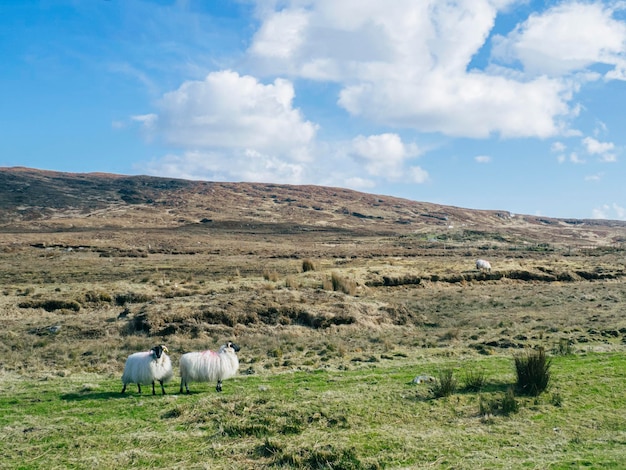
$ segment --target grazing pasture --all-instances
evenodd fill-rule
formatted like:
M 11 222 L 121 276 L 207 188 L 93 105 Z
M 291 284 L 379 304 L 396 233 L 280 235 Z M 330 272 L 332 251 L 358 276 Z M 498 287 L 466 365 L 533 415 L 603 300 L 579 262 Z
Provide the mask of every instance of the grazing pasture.
M 0 297 L 0 468 L 311 468 L 356 469 L 403 468 L 621 468 L 626 458 L 626 315 L 626 251 L 621 244 L 625 229 L 620 225 L 544 219 L 523 222 L 520 217 L 406 203 L 341 190 L 250 185 L 219 185 L 221 205 L 207 193 L 184 192 L 185 182 L 164 185 L 172 194 L 140 192 L 148 180 L 133 184 L 133 204 L 115 202 L 113 183 L 105 201 L 81 186 L 85 201 L 98 200 L 99 207 L 32 208 L 5 205 L 18 191 L 0 193 Z M 181 354 L 217 347 L 231 340 L 240 346 L 238 375 L 225 382 L 222 394 L 215 391 L 215 383 L 196 382 L 188 395 L 179 393 Z M 166 344 L 175 374 L 165 394 L 153 396 L 149 387 L 121 395 L 121 378 L 127 356 Z M 535 397 L 516 384 L 516 361 L 535 351 L 544 351 L 549 371 Z M 476 259 L 489 259 L 492 271 L 477 271 Z

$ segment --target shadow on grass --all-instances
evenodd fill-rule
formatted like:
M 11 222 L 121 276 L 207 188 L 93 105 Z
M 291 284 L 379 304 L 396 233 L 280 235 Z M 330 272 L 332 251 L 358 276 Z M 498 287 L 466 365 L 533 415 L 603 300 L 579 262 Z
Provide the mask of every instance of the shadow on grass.
M 463 395 L 467 395 L 487 393 L 506 393 L 509 388 L 515 387 L 515 383 L 501 382 L 487 382 L 479 388 L 470 388 L 463 386 L 457 387 L 452 394 Z M 439 399 L 440 397 L 433 396 L 432 389 L 434 383 L 415 384 L 411 383 L 408 385 L 410 385 L 418 390 L 416 396 L 412 399 L 419 401 L 427 401 Z
M 162 397 L 161 392 L 153 396 L 151 392 L 142 394 L 134 393 L 129 393 L 121 394 L 120 391 L 109 391 L 105 392 L 99 391 L 81 391 L 81 392 L 61 394 L 61 400 L 72 401 L 92 400 L 109 399 L 117 399 L 130 398 L 134 397 L 137 398 Z
M 79 392 L 62 394 L 60 397 L 62 400 L 71 401 L 96 400 L 111 399 L 138 398 L 143 398 L 154 397 L 156 398 L 164 396 L 160 392 L 155 395 L 152 395 L 151 391 L 147 393 L 126 392 L 125 394 L 120 393 L 120 391 L 108 391 L 104 392 L 100 391 L 81 391 Z M 181 394 L 177 393 L 166 393 L 166 395 L 176 395 L 185 396 L 203 392 L 192 392 L 189 394 L 185 393 Z
M 506 392 L 509 388 L 514 387 L 515 389 L 515 383 L 501 382 L 487 382 L 479 388 L 473 387 L 467 387 L 463 386 L 459 387 L 457 393 L 465 394 L 480 393 L 487 393 Z

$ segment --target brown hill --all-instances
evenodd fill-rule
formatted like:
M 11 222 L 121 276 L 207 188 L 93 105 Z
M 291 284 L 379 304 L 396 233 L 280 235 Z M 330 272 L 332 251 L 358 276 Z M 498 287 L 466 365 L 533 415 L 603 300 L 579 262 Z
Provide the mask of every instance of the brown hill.
M 363 236 L 420 235 L 433 242 L 468 242 L 555 244 L 572 247 L 620 245 L 626 238 L 626 223 L 622 221 L 562 219 L 513 214 L 496 210 L 475 210 L 359 192 L 346 189 L 306 185 L 299 186 L 277 184 L 208 182 L 145 176 L 127 176 L 97 173 L 82 174 L 66 173 L 16 167 L 0 169 L 0 232 L 8 233 L 77 232 L 96 229 L 119 230 L 178 230 L 199 227 L 236 233 L 284 234 L 310 232 L 333 232 Z

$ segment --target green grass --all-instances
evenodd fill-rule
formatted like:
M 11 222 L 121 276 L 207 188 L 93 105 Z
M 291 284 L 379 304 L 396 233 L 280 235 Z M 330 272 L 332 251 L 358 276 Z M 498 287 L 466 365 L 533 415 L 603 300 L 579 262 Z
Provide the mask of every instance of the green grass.
M 297 372 L 268 375 L 240 376 L 224 383 L 224 393 L 218 395 L 210 384 L 196 384 L 191 395 L 176 395 L 176 383 L 167 384 L 168 396 L 137 395 L 135 388 L 122 397 L 119 378 L 92 374 L 30 378 L 11 373 L 1 373 L 0 404 L 0 468 L 23 469 L 48 468 L 322 468 L 345 469 L 407 468 L 621 468 L 626 458 L 626 396 L 624 392 L 626 355 L 615 353 L 554 357 L 552 365 L 553 378 L 548 392 L 538 397 L 518 397 L 519 411 L 509 416 L 494 416 L 487 420 L 480 413 L 480 399 L 497 399 L 515 382 L 513 358 L 493 356 L 467 363 L 443 359 L 430 363 L 377 363 L 358 370 Z M 411 379 L 420 373 L 434 374 L 442 368 L 485 370 L 487 380 L 480 392 L 459 391 L 446 398 L 432 399 L 427 384 L 413 385 Z M 559 406 L 549 398 L 558 392 Z

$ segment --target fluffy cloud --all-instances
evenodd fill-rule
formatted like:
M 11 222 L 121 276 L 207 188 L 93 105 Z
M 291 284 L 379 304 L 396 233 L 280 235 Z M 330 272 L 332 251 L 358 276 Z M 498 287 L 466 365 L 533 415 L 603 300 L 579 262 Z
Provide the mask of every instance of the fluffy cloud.
M 610 204 L 605 204 L 600 207 L 593 209 L 592 213 L 592 217 L 598 219 L 626 220 L 626 209 L 622 207 L 615 203 Z
M 515 1 L 465 0 L 448 1 L 430 0 L 419 1 L 399 0 L 390 3 L 371 0 L 358 0 L 301 2 L 293 0 L 284 9 L 268 13 L 249 51 L 254 58 L 274 67 L 275 72 L 282 71 L 308 78 L 338 82 L 342 87 L 338 103 L 350 113 L 381 124 L 408 127 L 424 132 L 438 132 L 453 136 L 484 137 L 497 134 L 507 137 L 547 137 L 563 132 L 563 121 L 571 112 L 568 103 L 574 90 L 569 82 L 547 77 L 524 80 L 468 69 L 472 59 L 485 44 L 499 10 L 507 7 Z M 297 17 L 295 25 L 284 21 L 285 17 Z
M 140 170 L 155 175 L 166 175 L 173 177 L 193 180 L 270 182 L 294 184 L 302 184 L 306 182 L 307 166 L 302 163 L 286 161 L 271 155 L 262 154 L 253 150 L 232 150 L 226 153 L 222 151 L 196 151 L 185 151 L 181 154 L 170 154 L 141 165 Z
M 601 3 L 578 2 L 564 2 L 541 14 L 533 14 L 506 37 L 499 37 L 495 39 L 494 55 L 504 61 L 520 61 L 526 72 L 537 75 L 546 74 L 556 76 L 582 70 L 595 63 L 601 63 L 611 66 L 610 71 L 606 74 L 607 78 L 618 78 L 625 79 L 625 64 L 624 55 L 626 40 L 626 25 L 612 18 L 615 10 L 620 4 L 615 2 L 612 7 Z
M 185 148 L 203 149 L 214 148 L 249 149 L 253 151 L 286 157 L 298 161 L 309 160 L 309 146 L 314 139 L 317 128 L 315 124 L 305 120 L 299 110 L 293 108 L 294 88 L 290 81 L 277 78 L 272 84 L 264 85 L 251 76 L 241 76 L 232 70 L 210 73 L 204 81 L 187 81 L 176 90 L 165 94 L 158 103 L 159 113 L 138 117 L 150 132 L 157 134 L 169 144 Z
M 492 159 L 491 158 L 490 156 L 480 155 L 480 156 L 473 157 L 477 163 L 490 163 Z
M 610 142 L 601 142 L 595 139 L 590 137 L 585 137 L 582 142 L 585 147 L 587 152 L 592 155 L 598 155 L 602 161 L 607 162 L 616 162 L 616 157 L 613 151 L 615 149 L 615 145 Z
M 263 84 L 253 77 L 240 75 L 232 70 L 210 73 L 203 81 L 186 81 L 178 89 L 165 94 L 158 103 L 158 113 L 134 116 L 133 120 L 140 122 L 150 138 L 158 138 L 169 144 L 183 149 L 180 154 L 169 154 L 162 158 L 145 164 L 142 168 L 151 174 L 161 174 L 192 179 L 271 181 L 297 184 L 306 182 L 307 164 L 312 163 L 317 125 L 304 119 L 300 111 L 293 107 L 294 91 L 292 83 L 283 79 L 276 79 L 272 84 Z
M 386 134 L 356 137 L 352 143 L 352 155 L 364 163 L 365 169 L 369 175 L 380 177 L 392 181 L 409 180 L 416 183 L 424 183 L 428 178 L 428 173 L 419 167 L 411 167 L 407 173 L 405 169 L 405 161 L 418 156 L 420 152 L 415 144 L 404 144 L 397 134 L 386 133 Z

